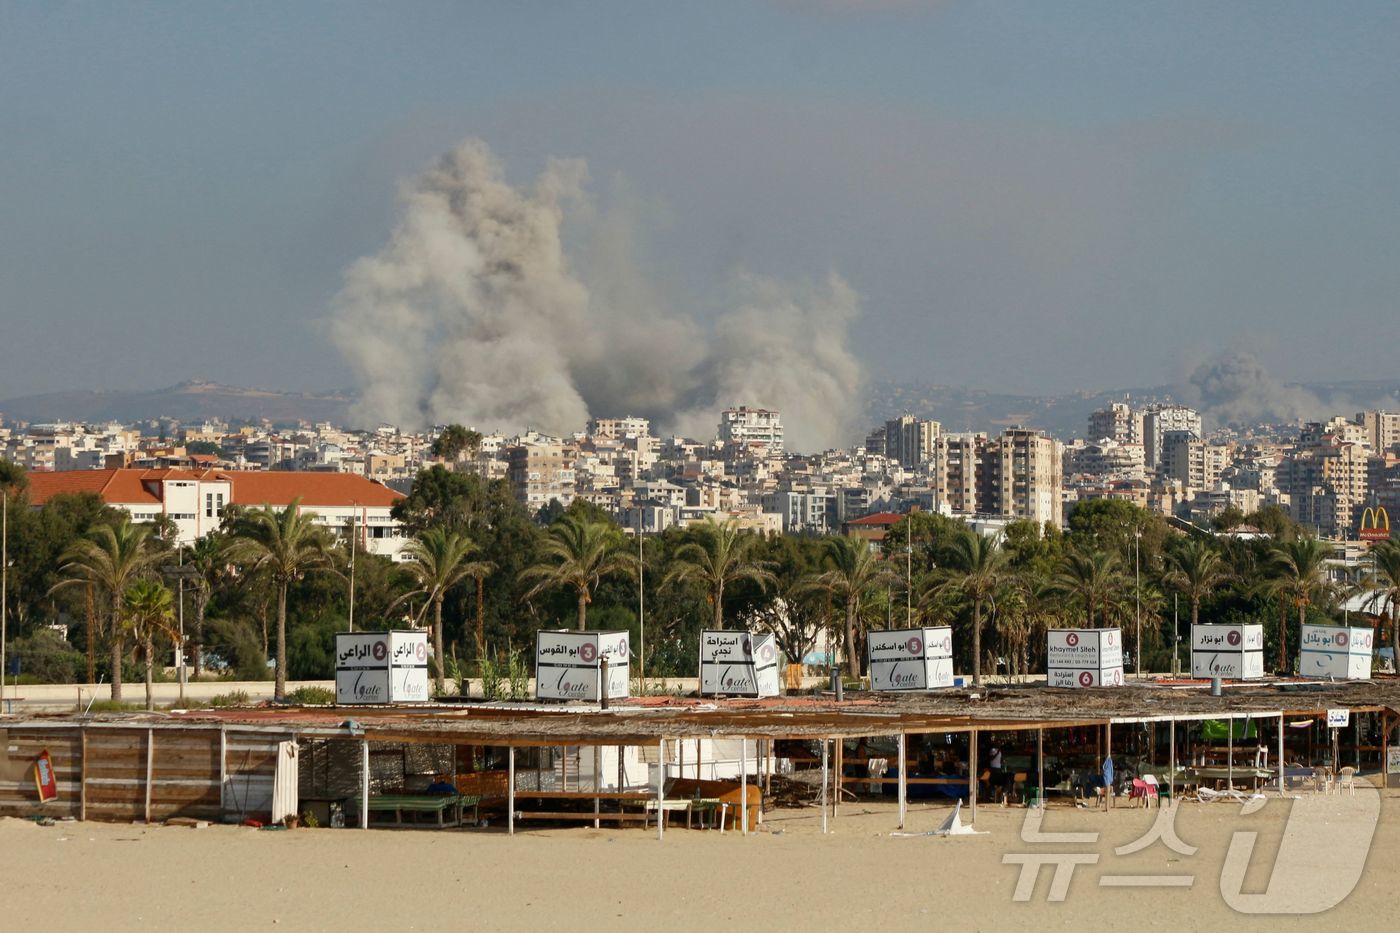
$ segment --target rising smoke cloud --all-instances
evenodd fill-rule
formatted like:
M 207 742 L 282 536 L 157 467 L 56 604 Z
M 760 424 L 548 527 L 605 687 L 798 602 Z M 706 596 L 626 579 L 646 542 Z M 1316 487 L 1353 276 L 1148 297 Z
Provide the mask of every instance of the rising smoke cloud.
M 845 442 L 854 422 L 862 371 L 845 344 L 849 325 L 859 311 L 858 295 L 835 274 L 819 287 L 801 287 L 757 276 L 738 276 L 733 309 L 721 315 L 708 333 L 687 315 L 668 310 L 632 260 L 626 226 L 602 220 L 589 232 L 586 277 L 572 268 L 563 233 L 566 221 L 588 223 L 587 170 L 581 161 L 552 161 L 529 190 L 513 188 L 485 143 L 471 139 L 444 156 L 405 189 L 399 223 L 381 252 L 352 263 L 330 319 L 331 335 L 358 379 L 363 394 L 353 413 L 362 422 L 384 421 L 412 428 L 457 421 L 486 430 L 538 429 L 555 435 L 582 429 L 587 417 L 634 414 L 652 418 L 659 428 L 711 435 L 720 408 L 743 403 L 782 410 L 790 447 L 807 450 Z
M 1220 425 L 1244 425 L 1262 423 L 1280 423 L 1325 417 L 1341 399 L 1324 400 L 1314 392 L 1297 385 L 1285 385 L 1268 373 L 1262 363 L 1250 353 L 1228 352 L 1200 364 L 1191 375 L 1188 396 L 1208 420 Z

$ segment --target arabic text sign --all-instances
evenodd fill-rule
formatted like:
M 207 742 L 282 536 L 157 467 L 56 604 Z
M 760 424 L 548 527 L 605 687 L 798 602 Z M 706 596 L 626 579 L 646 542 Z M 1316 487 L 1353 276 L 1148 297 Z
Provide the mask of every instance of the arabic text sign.
M 601 660 L 606 657 L 608 664 L 608 682 L 605 687 L 609 699 L 620 699 L 629 696 L 629 648 L 627 632 L 540 631 L 537 635 L 536 670 L 536 699 L 559 699 L 595 702 L 601 699 Z
M 1303 625 L 1298 670 L 1301 676 L 1343 680 L 1370 680 L 1374 634 L 1370 627 L 1347 627 L 1312 625 Z
M 780 691 L 778 672 L 778 649 L 773 635 L 733 631 L 705 630 L 700 635 L 700 692 L 705 695 L 724 695 L 758 697 L 777 696 Z
M 951 628 L 947 626 L 900 630 L 874 631 L 868 633 L 867 642 L 872 690 L 879 691 L 914 691 L 953 686 L 952 641 Z
M 428 657 L 427 631 L 336 633 L 336 703 L 341 704 L 369 704 L 403 702 L 426 702 L 429 698 Z
M 1349 709 L 1333 709 L 1329 708 L 1327 711 L 1327 726 L 1330 728 L 1344 728 L 1348 726 L 1350 721 Z

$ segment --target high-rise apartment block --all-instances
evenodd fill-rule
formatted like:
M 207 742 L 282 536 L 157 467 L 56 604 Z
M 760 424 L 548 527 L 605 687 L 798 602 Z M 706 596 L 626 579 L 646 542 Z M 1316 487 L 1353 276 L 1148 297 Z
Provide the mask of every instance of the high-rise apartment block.
M 1143 415 L 1143 437 L 1146 465 L 1149 470 L 1160 467 L 1165 456 L 1165 445 L 1169 434 L 1187 435 L 1199 439 L 1202 435 L 1202 422 L 1198 411 L 1187 407 L 1172 405 L 1153 405 Z
M 924 464 L 933 458 L 935 443 L 942 428 L 937 421 L 921 420 L 909 415 L 886 422 L 884 434 L 885 455 L 905 468 L 914 469 Z
M 1144 412 L 1134 410 L 1127 403 L 1116 402 L 1110 404 L 1107 408 L 1094 411 L 1089 415 L 1087 440 L 1092 443 L 1109 440 L 1119 444 L 1142 444 Z
M 1041 432 L 1014 427 L 987 441 L 982 457 L 985 483 L 979 483 L 986 495 L 983 504 L 983 511 L 1009 518 L 1062 524 L 1062 443 Z

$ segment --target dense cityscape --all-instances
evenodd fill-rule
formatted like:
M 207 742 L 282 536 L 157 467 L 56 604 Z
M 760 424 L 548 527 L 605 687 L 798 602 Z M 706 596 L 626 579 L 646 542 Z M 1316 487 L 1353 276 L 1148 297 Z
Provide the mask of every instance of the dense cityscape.
M 10 677 L 90 681 L 108 676 L 120 652 L 129 679 L 138 674 L 139 638 L 126 645 L 122 588 L 85 604 L 73 582 L 99 580 L 83 550 L 98 525 L 124 519 L 150 530 L 148 567 L 194 563 L 202 569 L 168 579 L 190 582 L 194 671 L 298 679 L 328 676 L 332 634 L 357 620 L 362 628 L 427 625 L 434 609 L 442 689 L 486 664 L 511 663 L 539 628 L 572 626 L 576 595 L 579 625 L 641 630 L 636 566 L 619 562 L 572 585 L 564 571 L 540 584 L 541 568 L 568 561 L 555 545 L 572 521 L 599 529 L 603 549 L 621 561 L 629 534 L 644 536 L 641 587 L 653 624 L 645 661 L 657 675 L 688 675 L 699 630 L 739 616 L 749 628 L 774 631 L 791 663 L 841 663 L 860 674 L 864 630 L 892 625 L 896 614 L 974 630 L 958 652 L 964 665 L 1020 675 L 1038 662 L 1035 631 L 1090 620 L 1123 624 L 1147 667 L 1174 670 L 1183 619 L 1195 613 L 1268 623 L 1270 656 L 1286 667 L 1292 613 L 1274 612 L 1283 596 L 1259 587 L 1272 548 L 1294 539 L 1314 545 L 1316 562 L 1302 588 L 1311 612 L 1385 618 L 1393 607 L 1367 541 L 1400 507 L 1400 414 L 1376 410 L 1282 427 L 1204 431 L 1200 413 L 1182 405 L 1123 401 L 1089 413 L 1083 437 L 1065 441 L 1026 427 L 987 433 L 944 431 L 938 422 L 904 415 L 874 426 L 857 446 L 804 454 L 787 449 L 781 412 L 743 405 L 719 412 L 713 438 L 657 437 L 644 417 L 595 418 L 572 436 L 488 433 L 454 424 L 420 432 L 265 423 L 7 424 L 0 429 L 12 503 L 9 592 Z M 302 515 L 326 556 L 280 581 L 237 545 L 260 513 Z M 433 582 L 424 535 L 461 537 L 456 566 Z M 995 572 L 986 592 L 962 586 L 984 556 L 965 552 L 968 541 L 987 543 Z M 1203 579 L 1181 580 L 1196 551 L 1203 540 L 1212 552 Z M 869 579 L 836 583 L 832 576 L 869 552 Z M 284 624 L 275 625 L 277 587 L 285 589 Z M 349 540 L 362 557 L 355 580 Z M 1255 546 L 1244 558 L 1230 544 Z

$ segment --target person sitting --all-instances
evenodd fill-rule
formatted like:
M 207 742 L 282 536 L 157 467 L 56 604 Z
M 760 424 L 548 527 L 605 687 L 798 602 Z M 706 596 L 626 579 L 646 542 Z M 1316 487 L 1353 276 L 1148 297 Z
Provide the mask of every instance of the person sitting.
M 434 775 L 434 781 L 426 788 L 424 793 L 428 795 L 450 795 L 458 793 L 458 788 L 448 780 L 448 776 L 443 774 Z

